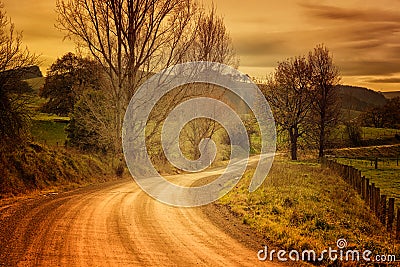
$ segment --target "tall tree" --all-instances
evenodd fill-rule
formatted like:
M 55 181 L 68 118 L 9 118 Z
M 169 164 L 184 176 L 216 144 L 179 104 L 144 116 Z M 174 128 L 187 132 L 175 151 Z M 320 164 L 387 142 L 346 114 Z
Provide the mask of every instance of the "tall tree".
M 312 92 L 312 71 L 311 66 L 305 57 L 295 57 L 279 63 L 273 76 L 269 77 L 264 93 L 274 113 L 276 122 L 280 127 L 281 131 L 286 131 L 289 137 L 291 156 L 292 160 L 297 160 L 298 142 L 300 137 L 309 132 L 310 128 L 309 117 L 313 103 Z
M 15 31 L 15 26 L 7 16 L 2 3 L 0 1 L 0 150 L 4 150 L 20 143 L 24 140 L 24 136 L 28 133 L 27 128 L 30 122 L 30 118 L 27 106 L 28 100 L 26 95 L 27 91 L 27 85 L 20 80 L 20 75 L 25 71 L 25 67 L 33 65 L 37 62 L 37 56 L 30 53 L 27 49 L 22 46 L 22 34 Z
M 198 26 L 195 37 L 190 47 L 186 56 L 188 61 L 204 61 L 221 63 L 237 67 L 238 65 L 238 59 L 236 55 L 230 35 L 225 26 L 223 17 L 219 16 L 214 5 L 209 12 L 202 10 L 198 21 Z M 183 134 L 183 138 L 189 146 L 189 150 L 194 160 L 200 157 L 199 145 L 202 140 L 206 138 L 210 138 L 222 127 L 213 120 L 206 118 L 198 118 L 189 122 L 184 129 Z M 183 95 L 188 97 L 201 96 L 212 97 L 220 100 L 224 95 L 226 90 L 211 84 L 202 84 L 200 85 L 192 85 L 188 86 Z
M 190 61 L 205 61 L 223 63 L 237 68 L 239 63 L 236 53 L 233 46 L 232 40 L 228 31 L 226 28 L 223 17 L 218 15 L 215 6 L 212 6 L 210 11 L 201 10 L 197 25 L 197 30 L 193 42 L 192 42 L 187 54 L 187 59 Z
M 73 111 L 74 106 L 80 95 L 82 94 L 83 90 L 93 88 L 98 89 L 100 86 L 99 79 L 100 81 L 101 70 L 99 65 L 94 61 L 88 58 L 83 58 L 70 52 L 55 61 L 47 73 L 44 85 L 40 92 L 40 96 L 49 99 L 42 107 L 42 112 L 57 114 L 63 116 L 68 116 L 69 113 Z
M 128 101 L 146 76 L 159 70 L 181 61 L 194 36 L 193 31 L 196 26 L 195 21 L 198 7 L 190 0 L 97 0 L 57 0 L 58 26 L 62 29 L 82 47 L 88 51 L 98 62 L 102 67 L 107 75 L 109 80 L 110 101 L 113 107 L 110 111 L 113 115 L 113 119 L 114 149 L 117 154 L 121 149 L 120 137 L 122 130 L 122 120 Z
M 312 73 L 313 95 L 314 99 L 313 103 L 313 107 L 315 138 L 317 140 L 319 157 L 323 157 L 331 129 L 337 125 L 340 111 L 338 91 L 335 87 L 340 81 L 339 71 L 333 62 L 333 58 L 328 49 L 323 45 L 318 45 L 309 55 L 308 59 L 312 69 Z

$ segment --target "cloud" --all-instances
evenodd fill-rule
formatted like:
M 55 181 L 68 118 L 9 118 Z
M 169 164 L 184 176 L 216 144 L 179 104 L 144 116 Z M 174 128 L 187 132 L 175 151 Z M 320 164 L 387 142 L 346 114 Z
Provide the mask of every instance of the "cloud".
M 314 4 L 300 3 L 300 6 L 304 8 L 307 14 L 316 17 L 326 20 L 340 20 L 350 22 L 358 21 L 365 22 L 400 22 L 400 15 L 398 11 L 386 10 L 367 8 L 346 8 L 335 6 L 326 5 L 320 4 Z
M 311 25 L 318 25 L 322 30 L 321 34 L 330 45 L 331 43 L 331 49 L 334 53 L 334 57 L 341 70 L 343 75 L 354 76 L 354 75 L 365 76 L 378 76 L 391 75 L 400 71 L 400 47 L 399 43 L 400 33 L 400 14 L 396 8 L 386 9 L 385 3 L 374 3 L 366 0 L 366 8 L 356 6 L 354 1 L 336 1 L 334 5 L 301 3 L 299 5 L 305 15 L 307 15 L 307 22 Z
M 396 84 L 400 84 L 400 77 L 395 77 L 391 78 L 382 78 L 372 79 L 366 80 L 367 82 L 372 83 L 383 83 Z
M 391 75 L 400 72 L 400 65 L 398 62 L 382 61 L 376 61 L 370 60 L 365 59 L 357 61 L 341 61 L 340 64 L 341 73 L 344 75 L 353 76 L 370 76 Z
M 283 51 L 287 50 L 286 44 L 286 40 L 278 38 L 271 38 L 268 36 L 263 37 L 255 34 L 253 35 L 244 35 L 239 38 L 235 39 L 236 43 L 236 49 L 240 55 L 241 54 L 248 56 L 261 55 L 265 54 L 278 53 L 278 54 Z

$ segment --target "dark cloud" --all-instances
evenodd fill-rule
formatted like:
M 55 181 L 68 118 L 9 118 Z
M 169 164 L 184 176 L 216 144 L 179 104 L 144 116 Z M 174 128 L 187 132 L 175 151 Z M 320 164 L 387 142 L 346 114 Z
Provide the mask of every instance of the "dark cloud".
M 400 77 L 395 77 L 393 78 L 384 78 L 372 79 L 366 80 L 367 82 L 372 83 L 379 83 L 400 84 Z
M 287 50 L 286 41 L 282 39 L 275 38 L 273 39 L 268 36 L 262 36 L 254 34 L 255 35 L 245 35 L 235 39 L 236 43 L 236 49 L 238 53 L 247 56 L 262 55 L 274 53 L 275 54 L 279 54 L 283 51 Z
M 400 15 L 398 11 L 382 10 L 378 9 L 348 8 L 344 8 L 336 6 L 325 5 L 321 4 L 310 4 L 300 3 L 300 6 L 306 10 L 307 14 L 316 17 L 323 19 L 335 20 L 339 20 L 351 22 L 357 21 L 368 22 L 400 22 Z
M 318 25 L 322 30 L 321 34 L 327 42 L 331 44 L 330 48 L 334 54 L 335 62 L 339 65 L 342 75 L 347 76 L 389 76 L 400 72 L 400 11 L 393 9 L 384 9 L 386 6 L 376 4 L 376 8 L 367 7 L 367 8 L 351 6 L 342 1 L 337 1 L 334 5 L 314 4 L 300 4 L 303 13 L 307 15 L 307 22 L 311 25 Z M 371 77 L 371 81 L 376 79 Z
M 340 65 L 342 75 L 355 76 L 373 76 L 388 75 L 392 75 L 400 72 L 400 65 L 398 62 L 382 61 L 378 61 L 370 60 L 364 59 L 366 60 L 351 61 L 347 61 L 343 60 L 339 62 L 339 67 Z

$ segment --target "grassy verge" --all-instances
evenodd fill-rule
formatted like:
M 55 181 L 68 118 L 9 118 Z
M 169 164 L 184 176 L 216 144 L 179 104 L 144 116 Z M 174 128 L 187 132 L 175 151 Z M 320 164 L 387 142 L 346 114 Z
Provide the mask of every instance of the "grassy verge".
M 112 168 L 107 164 L 105 159 L 100 160 L 100 156 L 82 154 L 71 150 L 67 150 L 60 148 L 51 148 L 38 143 L 30 143 L 11 152 L 0 154 L 0 197 L 7 197 L 34 192 L 39 190 L 61 190 L 68 189 L 113 179 L 114 175 Z
M 296 249 L 300 251 L 310 249 L 320 252 L 329 247 L 336 248 L 336 241 L 341 238 L 345 238 L 351 247 L 361 250 L 368 249 L 377 254 L 388 253 L 399 255 L 400 251 L 398 245 L 394 244 L 376 218 L 372 216 L 367 207 L 355 191 L 349 189 L 348 185 L 339 177 L 328 170 L 322 170 L 319 164 L 303 162 L 295 163 L 281 160 L 275 162 L 265 182 L 255 193 L 248 193 L 248 186 L 254 170 L 248 170 L 243 178 L 235 188 L 221 199 L 220 203 L 227 206 L 235 216 L 241 218 L 242 222 L 250 226 L 263 235 L 268 242 L 281 249 L 291 250 Z

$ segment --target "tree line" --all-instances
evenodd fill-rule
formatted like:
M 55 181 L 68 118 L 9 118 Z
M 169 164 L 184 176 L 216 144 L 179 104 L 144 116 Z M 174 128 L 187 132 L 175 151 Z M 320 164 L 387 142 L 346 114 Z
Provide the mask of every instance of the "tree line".
M 396 97 L 388 100 L 386 104 L 382 106 L 374 107 L 370 108 L 361 118 L 363 125 L 368 126 L 379 128 L 393 128 L 400 129 L 400 97 Z

